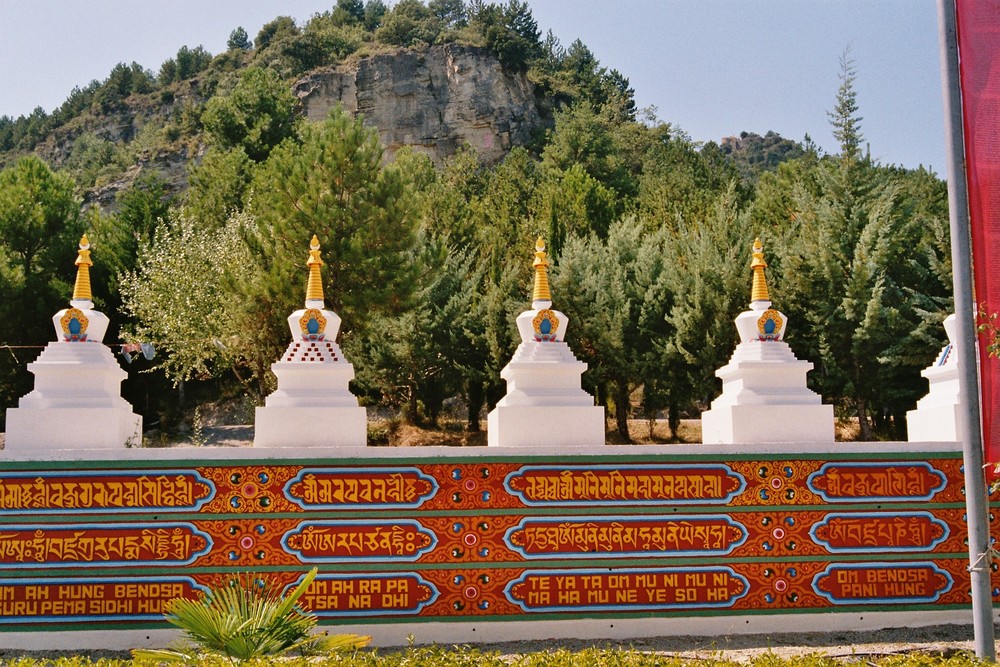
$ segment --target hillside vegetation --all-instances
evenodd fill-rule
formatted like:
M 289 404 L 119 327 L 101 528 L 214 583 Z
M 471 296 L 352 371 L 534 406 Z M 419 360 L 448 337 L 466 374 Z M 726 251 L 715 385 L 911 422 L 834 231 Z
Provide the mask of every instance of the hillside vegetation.
M 309 238 L 316 233 L 323 247 L 326 303 L 343 317 L 342 346 L 358 372 L 354 388 L 367 404 L 416 424 L 435 425 L 446 411 L 460 409 L 470 431 L 505 390 L 499 374 L 516 347 L 515 315 L 529 306 L 530 264 L 536 236 L 547 239 L 555 306 L 570 316 L 569 346 L 590 366 L 583 381 L 614 418 L 617 440 L 629 441 L 628 418 L 667 416 L 671 428 L 708 405 L 718 391 L 713 372 L 726 362 L 736 342 L 732 319 L 749 301 L 749 247 L 757 235 L 764 241 L 773 302 L 791 318 L 787 339 L 798 356 L 816 364 L 809 383 L 845 417 L 857 417 L 862 438 L 903 437 L 904 414 L 926 390 L 918 374 L 943 344 L 942 318 L 952 309 L 946 185 L 932 173 L 879 164 L 866 155 L 854 87 L 855 65 L 845 57 L 829 115 L 841 152 L 826 156 L 810 142 L 745 133 L 717 143 L 699 144 L 651 110 L 636 110 L 628 78 L 604 67 L 579 40 L 566 47 L 540 31 L 526 3 L 401 0 L 389 9 L 379 0 L 341 0 L 300 27 L 289 17 L 276 17 L 252 39 L 238 27 L 222 55 L 184 46 L 155 73 L 122 63 L 106 79 L 75 90 L 58 110 L 0 122 L 0 343 L 12 346 L 0 363 L 0 407 L 9 407 L 32 386 L 25 365 L 52 336 L 50 317 L 69 297 L 77 241 L 85 230 L 94 245 L 94 297 L 116 326 L 104 342 L 153 342 L 159 352 L 153 361 L 133 360 L 124 393 L 149 424 L 177 429 L 201 402 L 243 396 L 258 404 L 274 387 L 269 369 L 288 341 L 285 317 L 303 301 Z M 339 108 L 319 123 L 304 122 L 292 86 L 311 71 L 402 48 L 419 51 L 444 42 L 470 45 L 490 53 L 511 76 L 527 77 L 547 128 L 495 164 L 484 164 L 473 149 L 459 150 L 439 165 L 417 151 L 400 150 L 387 162 L 375 130 Z

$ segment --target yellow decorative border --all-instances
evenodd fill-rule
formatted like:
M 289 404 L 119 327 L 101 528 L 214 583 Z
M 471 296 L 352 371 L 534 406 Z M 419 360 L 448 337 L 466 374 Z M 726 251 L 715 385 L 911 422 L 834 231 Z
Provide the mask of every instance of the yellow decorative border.
M 82 311 L 76 308 L 69 308 L 60 320 L 60 324 L 66 340 L 85 340 L 89 324 L 89 320 Z M 69 325 L 73 318 L 78 320 L 80 324 L 80 331 L 77 335 L 70 332 Z
M 301 332 L 304 337 L 313 336 L 321 337 L 324 336 L 327 319 L 323 316 L 321 311 L 317 309 L 307 309 L 303 314 L 299 321 Z M 314 318 L 319 324 L 319 329 L 317 334 L 311 334 L 308 330 L 308 322 Z
M 559 318 L 549 309 L 542 309 L 535 317 L 532 322 L 536 340 L 552 341 L 556 339 L 556 335 L 559 324 Z M 550 324 L 550 332 L 546 334 L 541 333 L 541 323 L 547 320 Z
M 781 330 L 783 323 L 783 319 L 778 311 L 773 309 L 767 309 L 757 321 L 759 336 L 761 340 L 778 340 L 780 335 Z M 774 323 L 775 326 L 773 334 L 767 334 L 765 330 L 766 325 L 769 321 Z

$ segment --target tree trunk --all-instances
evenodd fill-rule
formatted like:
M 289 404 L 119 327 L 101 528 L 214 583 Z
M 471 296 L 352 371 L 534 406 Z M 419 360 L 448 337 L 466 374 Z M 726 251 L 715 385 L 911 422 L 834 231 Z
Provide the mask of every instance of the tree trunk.
M 674 442 L 678 441 L 678 431 L 680 423 L 680 415 L 679 406 L 676 401 L 672 400 L 668 407 L 668 425 L 670 433 L 670 440 Z
M 861 441 L 872 441 L 872 433 L 867 412 L 867 408 L 865 400 L 861 397 L 855 398 L 856 411 L 859 422 L 860 432 L 859 436 Z
M 256 370 L 258 388 L 257 391 L 257 405 L 264 405 L 267 393 L 266 370 L 263 359 L 258 354 L 257 363 L 257 372 Z
M 615 382 L 615 414 L 617 429 L 620 437 L 626 444 L 631 442 L 628 425 L 629 403 L 628 381 L 624 380 L 619 380 Z
M 419 415 L 417 393 L 415 387 L 411 386 L 408 387 L 408 394 L 406 412 L 406 421 L 412 425 L 419 425 Z
M 466 431 L 478 433 L 480 430 L 480 414 L 486 399 L 484 387 L 482 382 L 474 380 L 469 380 L 466 385 L 467 422 Z
M 487 410 L 491 411 L 495 408 L 497 403 L 503 398 L 506 392 L 506 381 L 502 381 L 498 383 L 494 382 L 489 384 L 486 388 L 485 393 Z

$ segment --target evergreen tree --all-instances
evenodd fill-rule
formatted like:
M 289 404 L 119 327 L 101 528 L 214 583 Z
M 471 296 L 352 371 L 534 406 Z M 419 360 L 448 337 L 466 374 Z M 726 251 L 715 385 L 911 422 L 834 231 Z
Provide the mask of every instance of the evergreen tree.
M 297 122 L 296 101 L 289 88 L 272 70 L 255 67 L 250 67 L 242 72 L 231 94 L 214 96 L 207 104 L 201 119 L 210 136 L 223 148 L 241 147 L 247 156 L 256 163 L 266 159 L 272 149 L 284 140 L 294 136 Z
M 332 14 L 332 18 L 337 25 L 353 24 L 357 24 L 363 21 L 365 17 L 365 10 L 363 0 L 337 0 L 336 6 Z
M 252 178 L 254 164 L 247 156 L 241 146 L 228 150 L 214 146 L 208 149 L 200 162 L 189 164 L 188 185 L 185 208 L 189 216 L 198 221 L 201 226 L 212 229 L 223 225 L 234 212 L 242 211 Z
M 487 180 L 481 197 L 476 201 L 474 212 L 477 229 L 481 260 L 487 265 L 489 278 L 498 285 L 508 260 L 523 263 L 523 248 L 530 248 L 539 234 L 544 231 L 532 215 L 533 197 L 541 178 L 539 167 L 527 151 L 521 148 L 515 148 L 507 156 L 502 163 L 495 168 Z M 525 281 L 529 280 L 529 272 L 525 269 Z
M 133 240 L 130 244 L 134 255 L 139 244 L 150 240 L 157 226 L 167 218 L 170 203 L 165 191 L 165 183 L 155 172 L 142 175 L 134 181 L 130 187 L 120 192 L 116 197 L 118 211 L 117 216 L 120 222 L 129 232 Z
M 630 443 L 629 419 L 633 392 L 646 380 L 657 375 L 656 339 L 663 331 L 664 292 L 659 287 L 662 277 L 665 234 L 647 234 L 642 223 L 633 218 L 612 223 L 605 240 L 593 234 L 586 236 L 569 236 L 553 275 L 554 300 L 564 308 L 573 323 L 568 335 L 571 347 L 589 365 L 585 376 L 587 384 L 596 390 L 598 397 L 608 396 L 619 439 Z
M 256 259 L 253 279 L 238 285 L 240 296 L 250 307 L 243 327 L 245 352 L 259 381 L 262 395 L 267 390 L 265 372 L 287 341 L 285 318 L 303 302 L 303 254 L 313 233 L 319 237 L 323 249 L 326 304 L 343 317 L 342 334 L 345 340 L 363 333 L 375 312 L 399 312 L 407 307 L 413 284 L 405 253 L 412 247 L 414 230 L 412 203 L 409 187 L 395 166 L 382 166 L 382 151 L 375 132 L 337 108 L 324 123 L 303 126 L 301 142 L 286 141 L 278 146 L 254 174 L 253 199 L 248 208 L 257 223 L 248 241 Z
M 473 264 L 473 253 L 451 248 L 446 239 L 421 230 L 408 260 L 415 268 L 416 287 L 411 308 L 400 314 L 376 319 L 364 340 L 355 340 L 354 345 L 358 352 L 359 381 L 377 389 L 386 404 L 403 407 L 403 413 L 408 423 L 436 425 L 445 399 L 463 392 L 464 371 L 475 353 L 474 333 L 478 327 L 478 313 L 474 307 L 480 278 Z
M 630 174 L 616 143 L 614 130 L 617 123 L 607 116 L 598 112 L 588 103 L 581 103 L 556 114 L 555 127 L 542 153 L 543 165 L 564 171 L 578 165 L 597 181 L 620 196 L 633 198 L 637 191 L 637 184 Z
M 705 410 L 719 391 L 715 371 L 727 362 L 738 341 L 734 321 L 736 315 L 747 307 L 750 287 L 749 250 L 755 235 L 749 223 L 749 214 L 742 206 L 734 183 L 716 199 L 709 213 L 700 220 L 681 219 L 665 244 L 666 255 L 662 290 L 669 301 L 663 312 L 669 332 L 658 344 L 662 372 L 661 379 L 673 422 L 680 411 Z M 785 301 L 777 301 L 779 309 Z
M 376 40 L 386 44 L 408 47 L 418 44 L 433 44 L 443 27 L 441 20 L 436 16 L 419 0 L 399 0 L 384 16 L 379 27 L 375 33 Z
M 511 71 L 526 72 L 530 62 L 541 55 L 540 32 L 527 3 L 519 0 L 508 0 L 506 5 L 481 2 L 474 2 L 469 5 L 468 12 L 471 27 L 485 39 L 487 47 L 495 53 L 503 66 Z
M 75 195 L 73 181 L 66 176 L 52 171 L 45 162 L 35 156 L 25 156 L 0 172 L 0 295 L 0 344 L 42 346 L 53 337 L 51 315 L 66 304 L 72 292 L 72 281 L 75 274 L 74 259 L 83 228 L 81 223 L 79 202 Z M 14 405 L 17 399 L 31 388 L 31 376 L 25 368 L 24 352 L 11 350 L 0 359 L 0 397 L 6 406 Z M 103 297 L 103 290 L 96 285 L 95 293 Z
M 367 0 L 365 3 L 363 23 L 365 28 L 368 32 L 375 32 L 381 24 L 388 9 L 383 0 Z
M 861 159 L 861 145 L 863 141 L 863 135 L 861 131 L 861 123 L 862 117 L 858 115 L 859 109 L 854 83 L 857 76 L 857 69 L 848 49 L 842 53 L 840 60 L 840 70 L 839 77 L 840 83 L 834 108 L 828 115 L 832 126 L 834 138 L 840 143 L 841 157 L 846 164 L 851 164 Z
M 231 50 L 235 49 L 247 51 L 253 48 L 246 31 L 241 25 L 232 31 L 227 42 L 227 48 Z
M 536 195 L 535 218 L 547 227 L 546 240 L 549 253 L 553 258 L 557 258 L 565 238 L 570 234 L 585 236 L 592 232 L 600 238 L 606 238 L 617 208 L 614 194 L 586 172 L 580 164 L 574 164 L 567 171 L 550 170 L 545 181 L 539 187 Z
M 82 229 L 80 225 L 79 202 L 74 193 L 74 184 L 70 178 L 52 171 L 46 163 L 36 156 L 26 156 L 0 172 L 0 243 L 8 262 L 18 266 L 22 280 L 30 280 L 53 271 L 68 273 L 69 269 L 62 266 L 61 261 L 69 258 L 68 266 L 72 269 L 72 260 Z

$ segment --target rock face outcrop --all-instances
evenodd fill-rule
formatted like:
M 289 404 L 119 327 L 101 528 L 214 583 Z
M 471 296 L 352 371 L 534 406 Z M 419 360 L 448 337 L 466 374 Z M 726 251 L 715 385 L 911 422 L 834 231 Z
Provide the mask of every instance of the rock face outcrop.
M 525 76 L 505 72 L 494 55 L 485 49 L 449 44 L 418 51 L 403 50 L 366 57 L 352 63 L 314 72 L 298 82 L 294 89 L 309 121 L 322 121 L 338 103 L 352 114 L 362 114 L 366 125 L 377 128 L 388 158 L 401 146 L 411 146 L 416 151 L 427 154 L 437 163 L 466 145 L 476 150 L 484 163 L 494 163 L 503 158 L 512 147 L 528 144 L 535 129 L 543 125 L 530 84 Z

